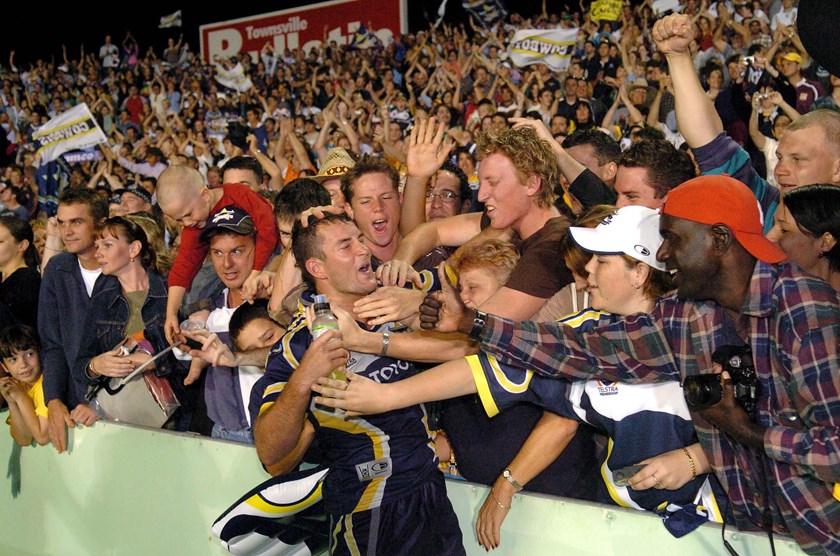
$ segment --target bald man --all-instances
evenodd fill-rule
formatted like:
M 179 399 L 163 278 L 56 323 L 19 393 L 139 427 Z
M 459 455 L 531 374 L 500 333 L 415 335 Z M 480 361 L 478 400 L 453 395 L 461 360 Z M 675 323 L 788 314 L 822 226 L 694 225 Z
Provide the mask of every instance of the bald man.
M 245 210 L 251 217 L 257 230 L 254 264 L 249 280 L 256 280 L 277 245 L 277 237 L 272 208 L 268 201 L 242 184 L 224 184 L 211 189 L 206 186 L 203 178 L 199 172 L 188 166 L 170 166 L 158 177 L 157 200 L 162 212 L 183 226 L 180 247 L 168 279 L 169 285 L 165 330 L 168 341 L 173 344 L 180 336 L 178 312 L 184 296 L 206 257 L 209 247 L 199 240 L 200 231 L 210 219 L 221 221 L 231 217 L 231 210 L 225 210 L 232 206 Z

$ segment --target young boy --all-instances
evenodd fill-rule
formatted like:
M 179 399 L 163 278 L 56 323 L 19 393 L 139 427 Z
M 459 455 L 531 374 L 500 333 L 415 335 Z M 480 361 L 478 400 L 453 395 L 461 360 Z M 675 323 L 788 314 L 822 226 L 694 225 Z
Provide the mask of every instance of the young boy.
M 43 383 L 39 357 L 40 343 L 37 333 L 33 327 L 23 325 L 10 327 L 0 330 L 0 361 L 4 370 L 11 375 L 0 378 L 0 392 L 8 405 L 10 415 L 8 421 L 11 428 L 11 435 L 20 446 L 30 445 L 33 439 L 40 445 L 49 443 L 48 418 L 48 411 L 44 400 Z
M 199 172 L 187 166 L 170 166 L 159 176 L 157 191 L 157 201 L 163 213 L 183 225 L 181 245 L 168 278 L 169 286 L 165 332 L 168 341 L 173 342 L 180 337 L 178 314 L 184 295 L 205 259 L 208 251 L 208 245 L 199 242 L 199 234 L 209 218 L 225 207 L 234 206 L 244 210 L 251 216 L 257 232 L 254 267 L 246 285 L 246 290 L 256 289 L 256 281 L 275 249 L 277 242 L 277 234 L 271 205 L 263 198 L 242 184 L 224 184 L 212 189 L 207 188 L 203 178 Z

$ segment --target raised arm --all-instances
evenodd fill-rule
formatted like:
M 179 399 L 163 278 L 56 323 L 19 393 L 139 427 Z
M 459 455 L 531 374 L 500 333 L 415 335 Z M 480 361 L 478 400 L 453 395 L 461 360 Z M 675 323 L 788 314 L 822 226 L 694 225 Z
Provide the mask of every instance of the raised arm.
M 260 164 L 263 169 L 270 177 L 269 188 L 274 191 L 278 191 L 282 189 L 285 184 L 283 179 L 281 170 L 274 161 L 260 151 L 257 144 L 257 139 L 254 134 L 250 134 L 246 137 L 249 147 L 249 154 L 255 158 Z
M 760 102 L 759 93 L 755 92 L 753 95 L 751 105 L 752 110 L 748 124 L 749 132 L 751 138 L 758 149 L 763 149 L 765 146 L 767 138 L 759 131 L 758 122 L 758 114 L 760 110 Z
M 667 16 L 657 21 L 651 34 L 660 52 L 665 55 L 668 63 L 674 91 L 677 121 L 680 130 L 689 146 L 695 148 L 708 144 L 723 131 L 723 124 L 712 102 L 704 92 L 695 69 L 689 49 L 689 44 L 695 39 L 689 16 L 681 14 Z
M 437 125 L 436 119 L 432 117 L 428 121 L 424 120 L 412 128 L 408 143 L 406 184 L 404 189 L 400 223 L 400 233 L 405 236 L 426 221 L 425 212 L 425 197 L 427 184 L 438 169 L 442 166 L 452 147 L 453 143 L 451 138 L 444 142 L 443 137 L 445 130 L 444 124 Z

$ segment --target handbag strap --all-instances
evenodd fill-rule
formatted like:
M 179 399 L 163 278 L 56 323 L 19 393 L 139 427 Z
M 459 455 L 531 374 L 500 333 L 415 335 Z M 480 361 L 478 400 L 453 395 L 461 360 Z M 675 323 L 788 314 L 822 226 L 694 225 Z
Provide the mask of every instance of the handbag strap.
M 116 385 L 112 387 L 108 378 L 103 376 L 101 381 L 94 386 L 90 390 L 85 397 L 89 401 L 93 400 L 98 393 L 104 388 L 110 395 L 114 395 L 120 392 L 125 385 L 137 375 L 144 372 L 158 359 L 182 344 L 181 341 L 166 348 L 153 356 L 134 370 L 128 375 L 119 380 Z
M 118 383 L 118 387 L 114 393 L 118 392 L 122 387 L 136 376 L 146 371 L 155 361 L 182 344 L 179 342 L 160 351 L 138 367 L 128 375 L 122 378 Z

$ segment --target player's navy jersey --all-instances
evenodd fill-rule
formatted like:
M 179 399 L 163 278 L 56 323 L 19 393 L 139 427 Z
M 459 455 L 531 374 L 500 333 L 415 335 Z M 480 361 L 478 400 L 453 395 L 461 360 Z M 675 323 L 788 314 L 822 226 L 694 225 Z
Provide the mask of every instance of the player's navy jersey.
M 324 500 L 327 513 L 345 514 L 367 510 L 399 499 L 426 482 L 430 473 L 437 473 L 437 461 L 424 407 L 420 405 L 375 415 L 345 419 L 342 412 L 314 404 L 314 399 L 310 402 L 308 418 L 315 428 L 318 441 L 330 470 L 324 482 Z M 298 313 L 286 333 L 271 350 L 268 357 L 265 376 L 258 381 L 252 392 L 250 408 L 253 419 L 282 397 L 283 390 L 292 373 L 297 368 L 312 340 L 311 334 L 305 325 L 302 313 Z M 382 383 L 396 382 L 416 374 L 412 363 L 387 357 L 351 352 L 346 368 L 360 375 Z M 389 323 L 373 329 L 380 332 L 393 331 L 393 325 Z
M 493 356 L 482 353 L 467 358 L 472 370 L 478 392 L 487 413 L 491 416 L 516 403 L 531 402 L 559 415 L 587 423 L 608 436 L 607 456 L 602 465 L 601 474 L 610 497 L 619 505 L 639 509 L 655 510 L 664 501 L 674 504 L 700 503 L 710 510 L 710 520 L 723 521 L 711 488 L 714 484 L 718 493 L 722 493 L 713 475 L 700 475 L 677 490 L 651 489 L 639 491 L 616 485 L 613 479 L 613 472 L 626 466 L 637 464 L 646 459 L 696 443 L 697 439 L 680 383 L 673 381 L 648 384 L 630 384 L 599 380 L 575 381 L 546 377 L 499 363 Z M 586 332 L 617 317 L 589 309 L 558 321 Z

